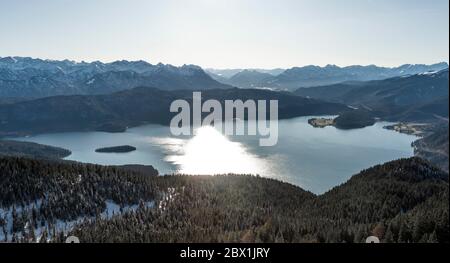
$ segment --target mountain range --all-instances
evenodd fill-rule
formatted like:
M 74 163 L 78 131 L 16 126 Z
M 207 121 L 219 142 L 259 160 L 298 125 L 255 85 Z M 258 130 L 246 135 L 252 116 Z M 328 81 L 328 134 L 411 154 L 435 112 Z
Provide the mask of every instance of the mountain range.
M 48 60 L 37 59 L 26 57 L 5 57 L 0 59 L 0 98 L 12 98 L 23 97 L 34 98 L 59 95 L 90 94 L 104 94 L 134 88 L 138 86 L 155 86 L 167 90 L 182 89 L 193 90 L 230 88 L 230 86 L 215 81 L 199 67 L 194 65 L 185 65 L 178 67 L 162 64 L 153 65 L 144 61 L 117 61 L 110 63 L 104 63 L 97 61 L 91 63 L 83 62 Z
M 331 85 L 308 88 L 299 88 L 294 93 L 303 97 L 307 97 L 345 104 L 372 112 L 375 116 L 394 121 L 414 121 L 425 122 L 442 119 L 448 119 L 449 113 L 448 109 L 449 103 L 448 99 L 449 95 L 449 70 L 446 69 L 435 73 L 425 73 L 409 76 L 397 77 L 381 80 L 362 82 L 350 82 Z
M 280 90 L 294 90 L 300 87 L 306 87 L 326 85 L 350 81 L 360 81 L 377 80 L 400 76 L 412 75 L 427 72 L 433 72 L 448 68 L 448 64 L 443 62 L 431 65 L 413 65 L 409 64 L 394 68 L 378 67 L 373 65 L 367 66 L 358 66 L 340 67 L 333 65 L 328 65 L 324 67 L 314 66 L 296 67 L 288 69 L 230 69 L 224 70 L 208 69 L 204 71 L 201 67 L 194 65 L 185 65 L 178 67 L 161 63 L 154 65 L 142 60 L 136 61 L 130 61 L 124 60 L 105 63 L 99 61 L 89 62 L 77 62 L 69 60 L 48 60 L 26 57 L 10 57 L 0 57 L 0 100 L 2 101 L 20 98 L 36 98 L 60 95 L 82 95 L 105 94 L 134 88 L 140 86 L 157 87 L 164 90 L 178 90 L 183 89 L 192 90 L 218 89 L 235 87 L 244 88 L 264 88 Z
M 234 86 L 244 88 L 267 88 L 283 90 L 294 90 L 301 87 L 309 87 L 327 85 L 351 81 L 363 81 L 378 80 L 401 76 L 405 76 L 429 72 L 436 72 L 448 68 L 448 64 L 444 62 L 431 65 L 415 64 L 406 64 L 395 68 L 379 67 L 374 65 L 364 66 L 355 65 L 355 66 L 340 67 L 335 65 L 328 65 L 323 67 L 315 66 L 294 67 L 289 69 L 283 70 L 278 69 L 274 71 L 262 70 L 226 70 L 222 71 L 218 70 L 207 70 L 212 77 L 218 81 Z

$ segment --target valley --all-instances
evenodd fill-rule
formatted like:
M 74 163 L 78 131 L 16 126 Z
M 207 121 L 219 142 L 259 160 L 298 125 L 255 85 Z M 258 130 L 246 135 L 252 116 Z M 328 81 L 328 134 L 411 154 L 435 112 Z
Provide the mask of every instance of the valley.
M 223 71 L 210 69 L 206 71 L 195 65 L 174 66 L 162 64 L 153 65 L 144 61 L 91 62 L 53 61 L 20 57 L 0 58 L 0 240 L 10 242 L 63 242 L 67 236 L 74 235 L 84 242 L 363 242 L 368 235 L 376 235 L 384 242 L 449 242 L 448 211 L 448 65 L 444 63 L 386 68 L 373 66 L 327 67 L 310 66 L 271 70 L 249 69 Z M 216 100 L 223 106 L 225 100 L 278 100 L 278 143 L 271 147 L 258 147 L 258 136 L 226 135 L 212 127 L 200 127 L 194 135 L 175 137 L 169 133 L 169 123 L 176 113 L 168 111 L 172 102 L 182 98 L 191 109 L 194 105 L 193 91 L 201 91 L 202 101 Z M 241 120 L 247 126 L 256 120 L 245 117 Z M 208 112 L 201 112 L 203 119 Z
M 72 154 L 64 159 L 78 162 L 111 165 L 141 164 L 154 166 L 162 175 L 179 173 L 193 175 L 200 174 L 205 175 L 235 173 L 256 174 L 294 184 L 317 194 L 323 193 L 347 180 L 349 176 L 371 166 L 400 158 L 413 157 L 414 149 L 410 146 L 418 137 L 398 133 L 382 128 L 389 123 L 380 123 L 360 129 L 343 130 L 332 127 L 318 129 L 308 125 L 309 116 L 278 121 L 278 143 L 270 147 L 259 147 L 259 135 L 226 135 L 217 128 L 207 127 L 199 128 L 193 136 L 173 136 L 169 127 L 151 124 L 132 128 L 123 133 L 85 132 L 57 133 L 42 134 L 33 136 L 15 138 L 15 140 L 44 144 L 69 149 Z M 131 145 L 138 149 L 127 153 L 113 154 L 99 153 L 94 149 L 114 147 L 118 145 Z M 243 126 L 249 126 L 248 120 Z

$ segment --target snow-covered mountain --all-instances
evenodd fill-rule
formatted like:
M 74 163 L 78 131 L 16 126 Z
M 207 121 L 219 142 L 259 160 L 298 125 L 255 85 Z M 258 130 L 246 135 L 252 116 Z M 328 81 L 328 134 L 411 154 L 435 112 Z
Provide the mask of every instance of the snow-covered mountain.
M 194 65 L 185 65 L 178 67 L 161 63 L 154 65 L 144 61 L 117 61 L 110 63 L 105 63 L 98 61 L 89 63 L 64 60 L 60 61 L 36 59 L 27 57 L 5 57 L 0 59 L 0 97 L 42 97 L 58 95 L 81 94 L 96 94 L 107 93 L 129 89 L 139 86 L 151 86 L 166 90 L 183 89 L 197 90 L 230 87 L 214 80 L 199 67 Z
M 335 65 L 329 65 L 322 67 L 313 65 L 301 67 L 295 67 L 282 71 L 277 74 L 274 74 L 277 70 L 268 71 L 256 70 L 241 70 L 237 69 L 219 70 L 208 69 L 209 74 L 218 81 L 231 85 L 243 88 L 252 88 L 252 87 L 277 89 L 284 90 L 294 90 L 301 87 L 308 87 L 328 85 L 344 82 L 353 81 L 361 81 L 380 80 L 400 76 L 406 76 L 429 72 L 436 72 L 448 68 L 448 64 L 444 62 L 431 65 L 414 64 L 408 64 L 392 68 L 384 67 L 380 67 L 373 65 L 363 66 L 357 65 L 344 67 L 340 67 Z

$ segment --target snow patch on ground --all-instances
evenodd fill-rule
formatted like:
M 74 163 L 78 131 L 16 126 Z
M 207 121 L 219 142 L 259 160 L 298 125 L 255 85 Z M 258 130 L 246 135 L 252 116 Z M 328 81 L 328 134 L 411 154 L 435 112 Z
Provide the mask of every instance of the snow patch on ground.
M 36 238 L 36 242 L 40 241 L 45 231 L 47 231 L 47 241 L 51 240 L 54 230 L 58 234 L 62 232 L 66 234 L 70 231 L 77 225 L 87 220 L 92 220 L 96 218 L 94 217 L 79 216 L 77 219 L 68 221 L 58 220 L 52 224 L 46 221 L 44 225 L 41 225 L 38 221 L 38 227 L 36 228 L 27 222 L 23 230 L 15 233 L 16 238 L 22 238 L 32 231 L 33 231 Z M 0 207 L 0 221 L 2 218 L 5 222 L 5 226 L 0 226 L 0 242 L 5 241 L 11 242 L 13 235 L 13 214 L 14 208 L 18 216 L 21 216 L 24 211 L 30 215 L 33 209 L 39 210 L 43 202 L 42 198 L 24 206 L 17 205 L 13 205 L 7 208 Z M 111 200 L 105 200 L 106 209 L 99 216 L 103 219 L 110 219 L 114 216 L 136 211 L 141 206 L 137 204 L 122 206 Z M 145 208 L 152 208 L 156 205 L 154 201 L 149 201 L 141 204 Z M 7 238 L 4 236 L 6 231 Z
M 440 71 L 428 71 L 426 72 L 420 73 L 417 75 L 432 75 L 437 73 Z
M 158 206 L 159 209 L 164 211 L 165 210 L 166 210 L 170 202 L 171 202 L 181 193 L 177 192 L 177 189 L 175 188 L 169 187 L 166 192 L 164 192 Z M 181 191 L 184 192 L 184 187 L 183 188 L 182 186 Z

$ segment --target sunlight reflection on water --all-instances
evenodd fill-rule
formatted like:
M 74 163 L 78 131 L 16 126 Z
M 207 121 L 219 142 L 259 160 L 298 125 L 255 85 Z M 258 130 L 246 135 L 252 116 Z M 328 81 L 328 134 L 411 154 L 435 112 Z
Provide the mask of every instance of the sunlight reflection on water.
M 198 128 L 195 136 L 189 140 L 185 140 L 169 138 L 161 138 L 153 141 L 162 145 L 169 153 L 165 160 L 178 166 L 178 172 L 185 174 L 196 174 L 200 175 L 234 173 L 259 174 L 265 170 L 265 164 L 261 159 L 254 155 L 250 154 L 242 144 L 238 142 L 232 142 L 213 127 L 206 126 Z

